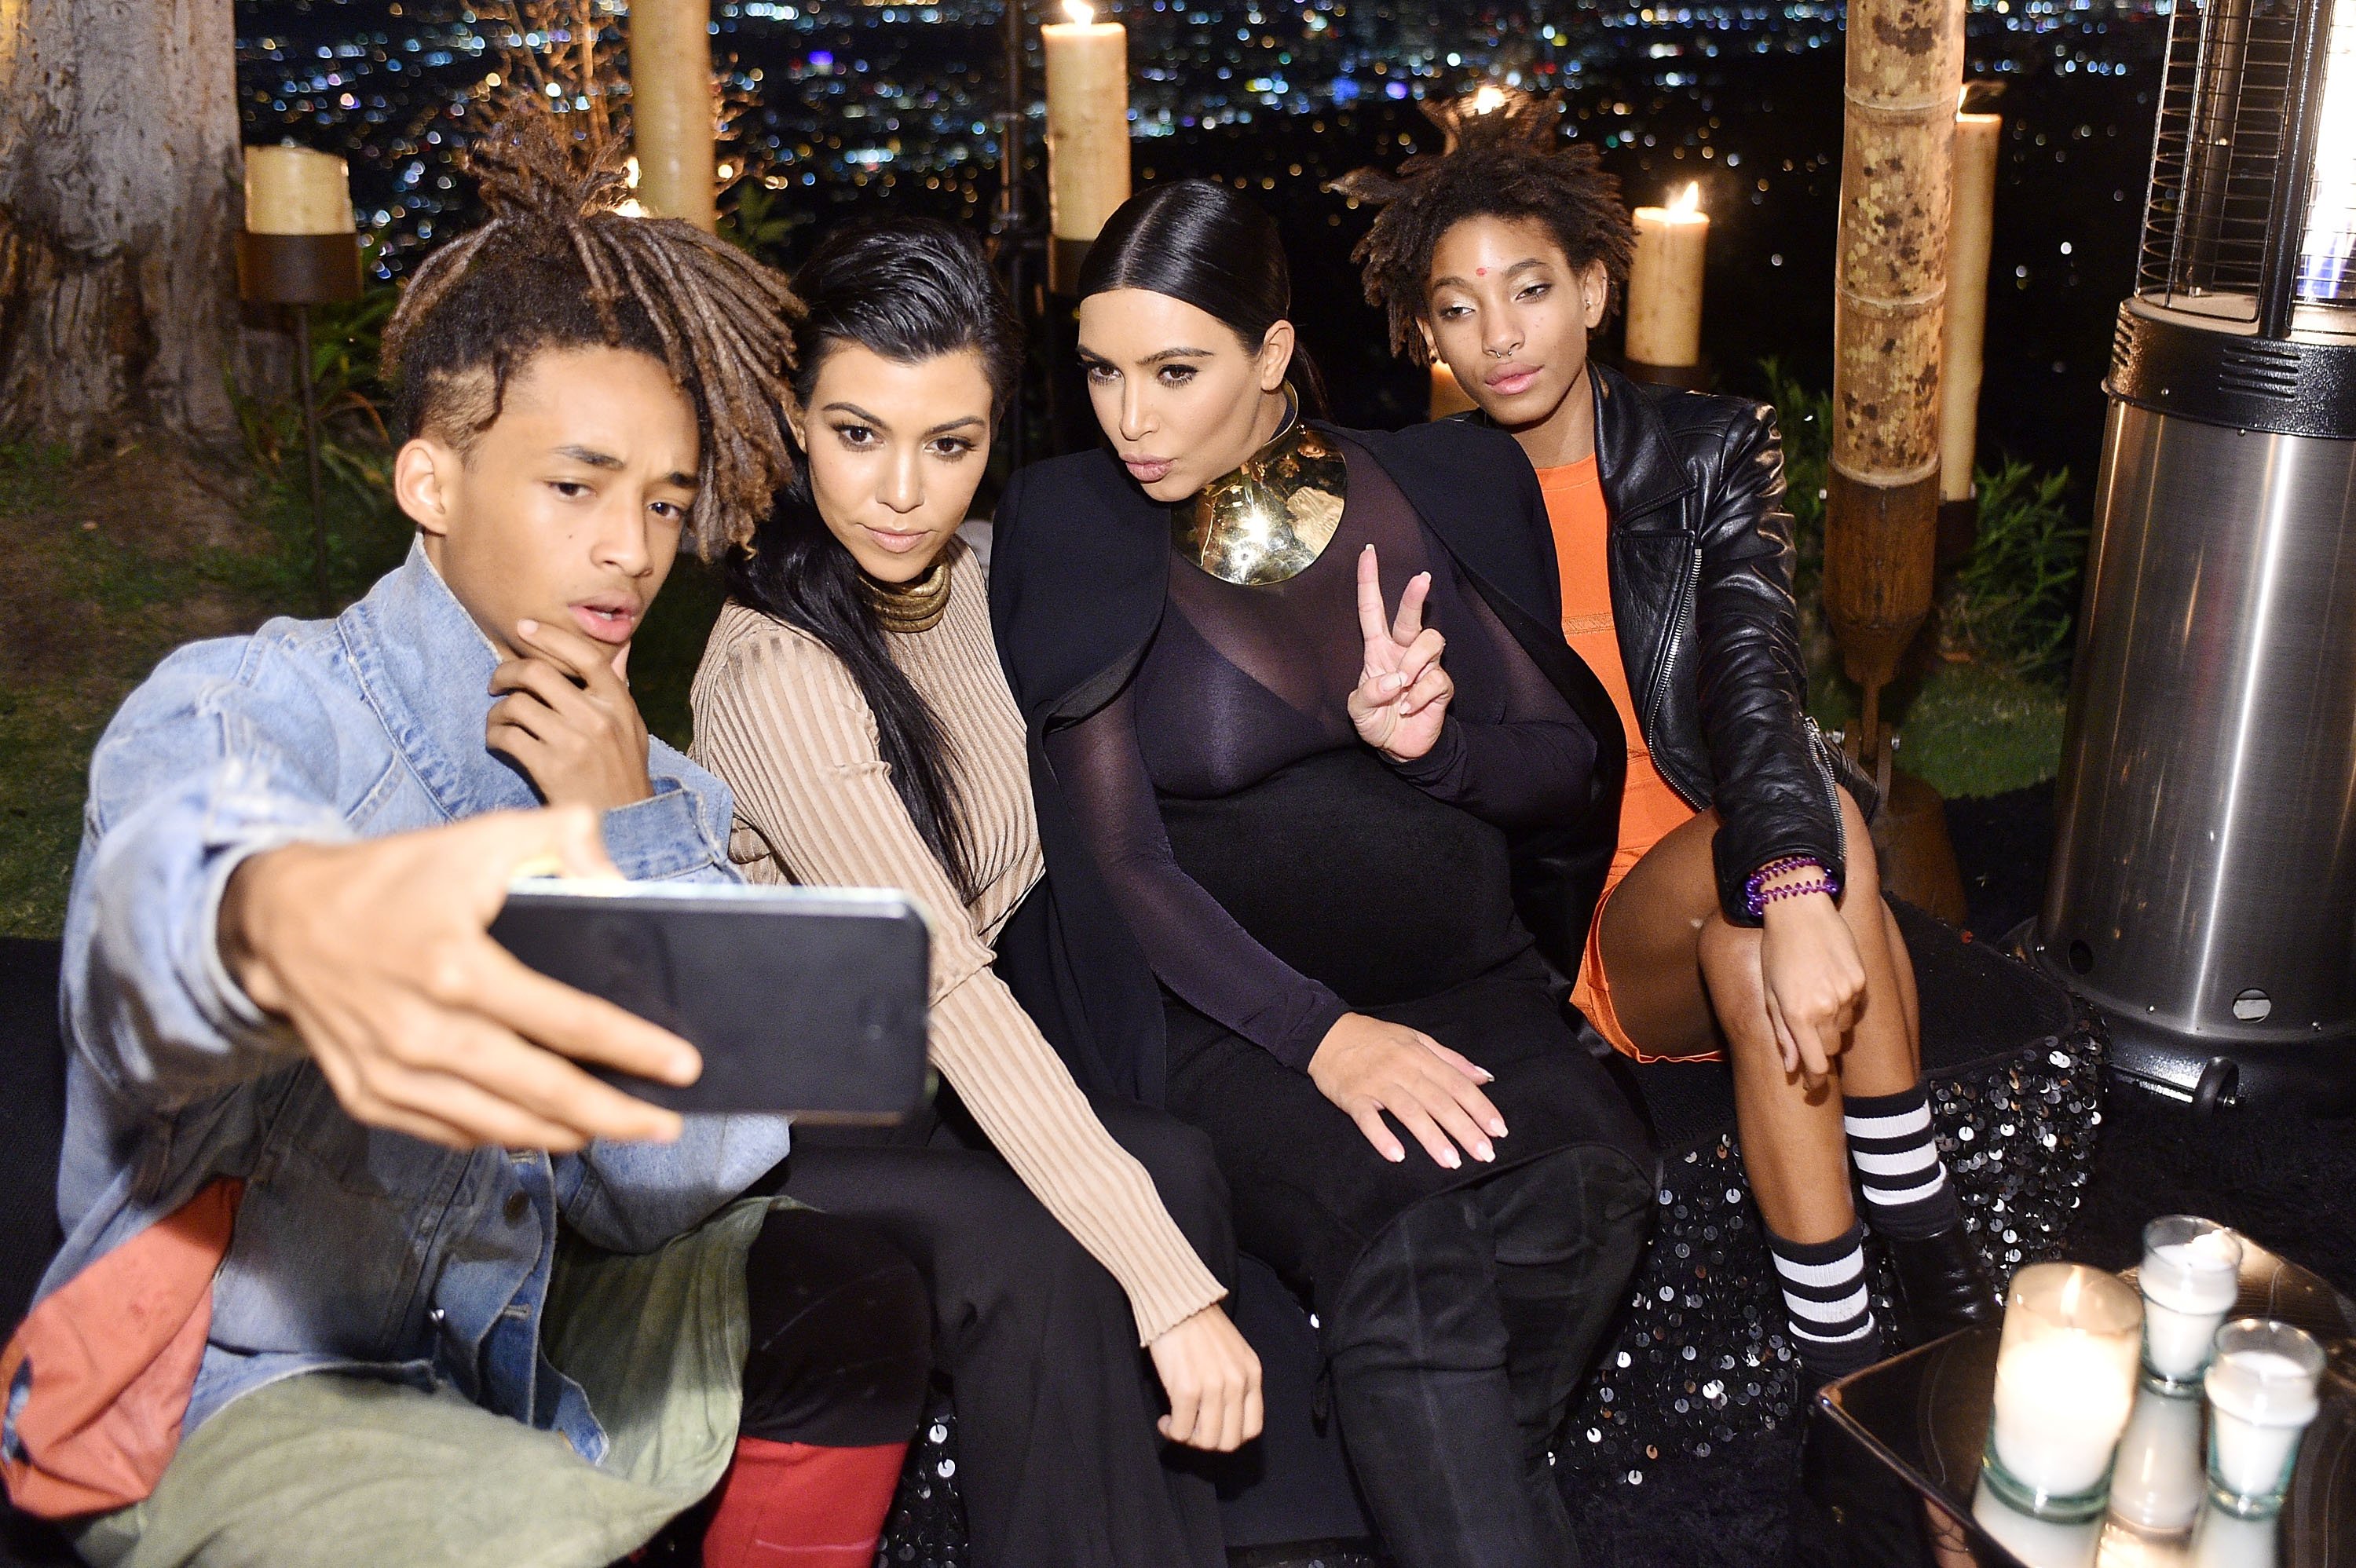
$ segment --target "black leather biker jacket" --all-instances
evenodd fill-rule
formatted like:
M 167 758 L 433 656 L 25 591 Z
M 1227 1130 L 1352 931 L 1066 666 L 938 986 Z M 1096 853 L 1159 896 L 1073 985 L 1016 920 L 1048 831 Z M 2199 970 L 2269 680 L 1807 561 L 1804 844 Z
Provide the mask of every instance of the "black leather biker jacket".
M 1608 557 L 1617 637 L 1644 739 L 1663 778 L 1696 809 L 1715 807 L 1722 822 L 1713 849 L 1719 903 L 1730 922 L 1756 925 L 1745 908 L 1748 879 L 1756 869 L 1783 857 L 1807 855 L 1845 879 L 1845 830 L 1834 787 L 1837 774 L 1871 812 L 1870 791 L 1805 718 L 1805 679 L 1793 587 L 1792 517 L 1785 509 L 1782 453 L 1773 408 L 1748 400 L 1641 385 L 1590 361 L 1600 485 L 1609 514 Z

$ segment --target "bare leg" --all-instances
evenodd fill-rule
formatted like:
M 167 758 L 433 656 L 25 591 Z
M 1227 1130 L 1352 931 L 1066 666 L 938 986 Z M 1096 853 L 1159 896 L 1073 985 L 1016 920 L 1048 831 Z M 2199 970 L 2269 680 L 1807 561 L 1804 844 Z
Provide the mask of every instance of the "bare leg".
M 1718 907 L 1710 850 L 1719 819 L 1707 812 L 1667 836 L 1631 870 L 1605 906 L 1601 941 L 1615 1012 L 1629 1037 L 1649 1052 L 1675 1056 L 1726 1048 L 1734 1070 L 1738 1119 L 1745 1161 L 1762 1217 L 1774 1233 L 1803 1243 L 1832 1240 L 1855 1223 L 1840 1092 L 1869 1095 L 1903 1092 L 1918 1082 L 1916 1006 L 1910 963 L 1881 898 L 1870 849 L 1851 858 L 1841 907 L 1866 969 L 1866 999 L 1836 1067 L 1837 1079 L 1811 1095 L 1797 1075 L 1784 1072 L 1766 1014 L 1760 973 L 1760 933 L 1727 923 Z M 1861 816 L 1844 794 L 1842 801 L 1849 844 L 1870 844 Z

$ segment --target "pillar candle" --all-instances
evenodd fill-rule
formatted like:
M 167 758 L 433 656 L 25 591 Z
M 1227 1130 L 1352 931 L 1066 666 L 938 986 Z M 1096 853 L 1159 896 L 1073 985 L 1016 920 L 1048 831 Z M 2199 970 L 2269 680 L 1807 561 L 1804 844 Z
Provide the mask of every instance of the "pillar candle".
M 1954 145 L 1947 291 L 1943 332 L 1941 398 L 1941 500 L 1958 501 L 1971 497 L 1976 440 L 1976 409 L 1981 387 L 1994 197 L 2002 123 L 1999 114 L 1957 113 Z
M 1051 227 L 1054 238 L 1085 243 L 1094 240 L 1109 216 L 1130 196 L 1126 34 L 1120 24 L 1094 22 L 1091 8 L 1076 0 L 1066 0 L 1071 21 L 1043 26 L 1046 86 L 1046 132 L 1050 173 Z
M 1998 1368 L 1993 1403 L 1992 1439 L 1998 1458 L 2016 1479 L 2037 1491 L 2065 1495 L 2082 1494 L 2104 1484 L 2131 1409 L 2135 1388 L 2133 1366 L 2116 1349 L 2086 1334 L 2063 1333 L 2006 1349 Z
M 2086 1519 L 2101 1513 L 2116 1448 L 2131 1411 L 2138 1372 L 2141 1299 L 2115 1275 L 2078 1265 L 2043 1263 L 2019 1270 L 2010 1283 L 1996 1373 L 1985 1474 L 2014 1507 L 2045 1519 Z
M 629 10 L 631 124 L 640 176 L 636 197 L 651 215 L 680 219 L 708 232 L 715 229 L 715 111 L 710 36 L 710 0 L 635 0 Z
M 1693 183 L 1668 207 L 1640 207 L 1633 214 L 1638 240 L 1627 291 L 1626 358 L 1639 363 L 1665 367 L 1687 367 L 1698 363 L 1705 260 L 1708 218 L 1698 210 L 1698 186 Z
M 1465 391 L 1445 361 L 1435 361 L 1430 368 L 1430 384 L 1429 408 L 1429 418 L 1435 421 L 1477 407 L 1474 400 Z
M 257 145 L 245 147 L 245 229 L 252 233 L 291 235 L 348 234 L 356 229 L 345 159 L 295 145 Z

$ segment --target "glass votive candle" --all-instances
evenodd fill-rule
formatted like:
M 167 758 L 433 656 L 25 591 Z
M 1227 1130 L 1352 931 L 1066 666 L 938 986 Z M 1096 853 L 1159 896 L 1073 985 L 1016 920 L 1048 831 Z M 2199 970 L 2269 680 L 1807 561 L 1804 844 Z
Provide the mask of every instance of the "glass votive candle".
M 2325 1365 L 2325 1352 L 2312 1337 L 2289 1324 L 2246 1317 L 2225 1324 L 2216 1334 L 2214 1355 L 2204 1381 L 2210 1407 L 2208 1472 L 2211 1498 L 2222 1509 L 2245 1519 L 2271 1518 L 2281 1511 L 2303 1433 L 2319 1409 L 2318 1385 Z
M 2046 1263 L 2020 1269 L 2008 1287 L 1983 1473 L 1998 1497 L 2021 1511 L 2048 1520 L 2086 1520 L 2104 1512 L 2115 1455 L 2131 1410 L 2138 1380 L 2141 1304 L 2138 1295 L 2115 1275 L 2079 1265 Z
M 2215 1333 L 2238 1299 L 2242 1245 L 2233 1232 L 2203 1218 L 2178 1215 L 2153 1220 L 2145 1229 L 2139 1283 L 2145 1304 L 2143 1360 L 2147 1374 L 2172 1392 L 2193 1390 L 2208 1362 Z
M 2176 1534 L 2191 1529 L 2207 1498 L 2201 1436 L 2202 1403 L 2195 1393 L 2172 1394 L 2147 1381 L 2137 1396 L 2118 1448 L 2110 1486 L 2109 1507 L 2112 1516 L 2139 1530 L 2158 1534 Z

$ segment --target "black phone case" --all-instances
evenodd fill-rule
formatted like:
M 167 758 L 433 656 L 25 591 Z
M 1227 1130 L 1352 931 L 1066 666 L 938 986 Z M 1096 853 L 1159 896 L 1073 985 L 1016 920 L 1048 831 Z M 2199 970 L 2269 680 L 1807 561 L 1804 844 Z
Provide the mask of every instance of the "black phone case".
M 703 1072 L 693 1085 L 672 1086 L 593 1066 L 588 1070 L 633 1095 L 680 1112 L 791 1113 L 797 1120 L 871 1124 L 895 1123 L 919 1104 L 926 1088 L 929 943 L 924 922 L 904 901 L 803 890 L 765 890 L 758 900 L 633 891 L 628 893 L 515 891 L 490 927 L 490 934 L 527 966 L 670 1029 L 702 1052 Z

